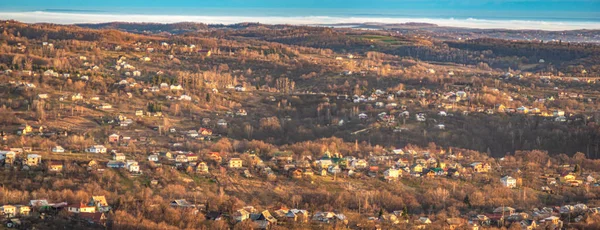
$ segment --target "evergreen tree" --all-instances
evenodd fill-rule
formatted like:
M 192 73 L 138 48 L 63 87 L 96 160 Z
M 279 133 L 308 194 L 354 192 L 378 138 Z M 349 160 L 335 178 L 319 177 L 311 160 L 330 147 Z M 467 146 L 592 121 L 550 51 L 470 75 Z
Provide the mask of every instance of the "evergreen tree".
M 467 208 L 471 208 L 472 207 L 470 201 L 469 197 L 467 194 L 464 199 L 463 198 L 463 202 L 469 207 Z

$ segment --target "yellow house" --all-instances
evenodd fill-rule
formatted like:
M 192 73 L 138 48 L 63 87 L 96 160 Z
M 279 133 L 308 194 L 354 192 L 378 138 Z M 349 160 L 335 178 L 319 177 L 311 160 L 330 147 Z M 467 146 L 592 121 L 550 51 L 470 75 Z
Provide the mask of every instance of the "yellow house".
M 231 160 L 230 158 L 229 164 L 229 168 L 239 168 L 243 167 L 243 161 L 239 158 L 232 158 Z
M 2 205 L 4 206 L 0 206 L 0 213 L 5 216 L 8 217 L 14 217 L 16 214 L 16 207 L 12 205 Z
M 27 124 L 24 125 L 20 127 L 19 128 L 18 133 L 22 135 L 25 135 L 32 132 L 33 130 L 31 126 Z
M 421 172 L 423 171 L 423 167 L 419 164 L 417 164 L 413 166 L 411 170 L 413 172 Z
M 443 168 L 442 169 L 446 168 L 446 163 L 444 162 L 439 162 L 439 168 Z
M 563 176 L 560 177 L 561 182 L 566 183 L 564 182 L 572 181 L 576 179 L 576 176 L 570 173 L 568 174 L 567 174 Z
M 17 213 L 22 216 L 28 216 L 30 214 L 30 210 L 31 211 L 29 206 L 21 205 L 17 205 L 16 208 L 16 213 Z
M 48 170 L 52 172 L 58 172 L 62 171 L 63 168 L 63 164 L 59 162 L 51 162 L 48 166 Z
M 205 162 L 201 162 L 197 165 L 196 172 L 201 173 L 208 173 L 209 171 L 207 164 Z

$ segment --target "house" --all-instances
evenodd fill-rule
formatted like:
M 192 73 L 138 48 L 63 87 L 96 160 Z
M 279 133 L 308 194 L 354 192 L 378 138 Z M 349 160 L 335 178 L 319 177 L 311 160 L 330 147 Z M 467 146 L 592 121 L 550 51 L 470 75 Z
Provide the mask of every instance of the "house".
M 187 157 L 187 161 L 190 162 L 194 162 L 198 160 L 198 155 L 197 155 L 193 153 L 189 153 L 185 155 Z
M 183 90 L 183 87 L 181 85 L 177 84 L 174 84 L 170 86 L 170 90 L 177 91 Z
M 76 93 L 77 94 L 73 94 L 71 97 L 71 99 L 72 101 L 81 100 L 83 99 L 83 97 L 80 93 Z
M 205 128 L 200 128 L 198 131 L 199 134 L 203 136 L 209 136 L 213 134 L 211 133 L 213 133 L 211 129 Z
M 522 229 L 525 230 L 530 230 L 537 229 L 538 225 L 536 221 L 532 220 L 523 220 L 518 224 L 520 224 Z
M 506 207 L 502 206 L 504 207 L 499 207 L 493 210 L 493 213 L 496 214 L 500 214 L 505 216 L 509 216 L 514 214 L 515 213 L 515 209 L 511 207 Z
M 562 227 L 562 222 L 559 217 L 555 216 L 551 216 L 544 219 L 543 220 L 544 224 L 548 226 L 549 229 L 561 229 Z
M 56 147 L 53 147 L 51 151 L 54 153 L 64 153 L 65 151 L 63 147 L 59 146 L 54 146 Z
M 561 175 L 560 180 L 563 183 L 567 183 L 571 181 L 575 181 L 576 180 L 576 176 L 572 173 L 566 173 L 568 174 Z
M 341 168 L 337 165 L 331 165 L 329 166 L 327 171 L 331 174 L 337 174 L 341 173 Z
M 27 135 L 29 133 L 33 132 L 33 128 L 29 125 L 25 124 L 21 126 L 20 126 L 17 131 L 17 134 L 22 135 Z
M 31 210 L 31 208 L 29 206 L 25 205 L 15 205 L 16 211 L 16 215 L 21 216 L 28 216 L 30 214 Z
M 415 223 L 415 227 L 418 229 L 423 229 L 428 228 L 426 227 L 432 223 L 432 221 L 427 217 L 419 217 L 419 219 L 417 219 Z
M 129 160 L 126 163 L 126 167 L 129 172 L 132 173 L 140 173 L 140 167 L 137 161 Z
M 180 154 L 176 156 L 175 161 L 180 163 L 184 163 L 188 162 L 188 158 L 187 157 L 185 154 Z
M 63 169 L 63 163 L 61 162 L 53 161 L 48 164 L 48 170 L 51 172 L 61 172 Z
M 158 162 L 159 160 L 159 158 L 157 154 L 152 154 L 148 156 L 148 161 L 154 162 Z
M 103 110 L 106 109 L 112 109 L 112 105 L 106 103 L 102 103 L 102 104 L 97 106 L 96 108 L 99 109 Z
M 99 208 L 100 211 L 102 211 L 101 208 L 105 207 L 109 207 L 105 196 L 92 196 L 89 203 L 91 206 L 95 206 L 95 207 Z
M 332 224 L 339 223 L 346 224 L 349 222 L 348 221 L 345 215 L 340 213 L 328 212 L 318 212 L 313 215 L 313 216 L 312 220 L 316 222 Z
M 236 85 L 235 87 L 235 91 L 239 92 L 243 92 L 247 90 L 246 89 L 243 85 Z
M 506 187 L 511 188 L 515 188 L 516 186 L 516 179 L 510 176 L 505 176 L 500 179 L 500 180 L 503 186 Z
M 453 230 L 456 229 L 465 224 L 466 221 L 464 219 L 460 218 L 447 218 L 446 221 L 446 227 L 445 229 Z
M 77 204 L 69 205 L 67 208 L 68 212 L 75 213 L 95 213 L 96 211 L 96 207 L 94 206 L 90 206 L 86 204 L 82 203 Z
M 181 208 L 195 208 L 196 206 L 196 205 L 189 203 L 187 200 L 183 199 L 178 199 L 170 202 L 170 206 L 172 207 Z
M 125 161 L 126 159 L 126 158 L 125 154 L 121 153 L 113 152 L 112 155 L 113 160 L 118 161 Z
M 196 172 L 198 173 L 205 174 L 209 173 L 209 170 L 207 164 L 205 162 L 202 162 L 198 163 L 198 164 L 196 168 Z
M 31 167 L 32 166 L 38 166 L 41 162 L 41 156 L 37 154 L 28 154 L 27 157 L 25 164 L 26 165 Z
M 554 110 L 553 112 L 553 116 L 556 117 L 566 116 L 565 115 L 565 111 L 561 110 Z
M 187 131 L 186 135 L 191 138 L 195 138 L 199 136 L 199 133 L 195 130 L 191 130 Z
M 418 173 L 423 172 L 423 166 L 420 164 L 416 164 L 411 167 L 411 172 L 413 172 Z
M 12 151 L 4 151 L 0 150 L 0 160 L 5 160 L 3 161 L 7 164 L 11 164 L 13 163 L 15 158 L 16 158 L 16 152 Z
M 8 218 L 16 216 L 17 212 L 17 208 L 15 206 L 11 205 L 3 205 L 1 206 L 0 207 L 0 214 Z
M 120 139 L 120 135 L 116 134 L 111 134 L 110 136 L 109 134 L 108 140 L 109 142 L 114 143 L 118 142 Z
M 527 107 L 523 106 L 522 106 L 518 108 L 517 109 L 517 113 L 524 114 L 525 114 L 529 113 L 529 109 Z
M 270 226 L 277 224 L 277 219 L 271 215 L 269 211 L 268 210 L 264 210 L 264 211 L 255 214 L 255 213 L 250 214 L 250 219 L 258 225 L 258 228 L 262 229 L 266 229 L 270 228 Z
M 350 165 L 351 165 L 352 168 L 359 169 L 363 169 L 368 167 L 368 164 L 366 160 L 362 159 L 360 159 L 352 161 Z
M 107 152 L 107 148 L 102 145 L 95 145 L 85 150 L 88 152 L 91 153 L 105 153 Z
M 307 210 L 297 209 L 291 209 L 285 214 L 285 218 L 290 221 L 298 222 L 302 222 L 304 223 L 308 222 L 309 218 L 309 214 Z
M 400 174 L 400 170 L 392 168 L 388 168 L 390 169 L 385 170 L 383 174 L 384 174 L 384 179 L 389 180 L 394 180 L 398 178 Z
M 220 119 L 217 121 L 217 125 L 221 127 L 227 127 L 228 124 L 226 120 L 222 119 Z
M 475 163 L 471 163 L 470 166 L 473 170 L 474 172 L 478 173 L 489 172 L 487 171 L 491 170 L 491 165 L 487 164 L 489 163 L 473 162 Z
M 212 160 L 219 164 L 222 162 L 222 158 L 220 153 L 218 152 L 211 152 L 208 157 Z
M 108 168 L 124 168 L 126 165 L 126 163 L 121 161 L 116 161 L 112 160 L 108 162 L 107 165 Z
M 245 220 L 250 218 L 250 213 L 244 209 L 240 209 L 236 211 L 232 216 L 235 222 L 241 222 Z
M 239 168 L 243 167 L 243 161 L 239 158 L 233 158 L 229 160 L 229 168 Z

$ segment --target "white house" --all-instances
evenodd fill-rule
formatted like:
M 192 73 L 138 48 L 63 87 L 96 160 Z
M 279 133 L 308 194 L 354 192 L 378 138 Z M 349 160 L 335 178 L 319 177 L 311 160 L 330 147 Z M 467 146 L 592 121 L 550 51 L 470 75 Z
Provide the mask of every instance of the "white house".
M 158 155 L 154 154 L 148 156 L 148 161 L 157 162 L 159 161 L 159 159 Z
M 503 186 L 510 188 L 515 188 L 516 186 L 516 179 L 510 176 L 505 176 L 500 179 Z
M 53 147 L 51 151 L 54 153 L 64 153 L 65 151 L 63 147 L 59 146 L 54 146 L 56 147 Z
M 107 148 L 105 146 L 101 145 L 96 145 L 92 146 L 86 150 L 87 152 L 94 153 L 105 153 L 107 152 Z
M 245 87 L 241 85 L 237 85 L 236 87 L 235 85 L 235 91 L 240 92 L 246 91 L 246 88 Z
M 137 161 L 129 160 L 126 163 L 126 168 L 127 168 L 129 172 L 134 173 L 138 173 L 140 172 L 140 168 L 138 163 Z

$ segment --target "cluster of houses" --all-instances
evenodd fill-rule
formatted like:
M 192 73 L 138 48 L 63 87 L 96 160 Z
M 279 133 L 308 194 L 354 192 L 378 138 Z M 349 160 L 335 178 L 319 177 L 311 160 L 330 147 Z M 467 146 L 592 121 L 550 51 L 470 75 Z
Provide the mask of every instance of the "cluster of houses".
M 65 202 L 53 203 L 49 203 L 48 200 L 43 199 L 37 200 L 32 200 L 26 205 L 20 205 L 8 204 L 0 205 L 0 218 L 4 218 L 6 221 L 6 226 L 10 228 L 18 228 L 21 223 L 21 218 L 30 216 L 32 212 L 48 214 L 55 214 L 62 210 L 66 210 L 70 215 L 70 217 L 85 222 L 95 224 L 104 225 L 106 222 L 108 213 L 111 209 L 106 200 L 105 196 L 92 196 L 87 203 L 82 202 L 75 204 L 69 204 Z

